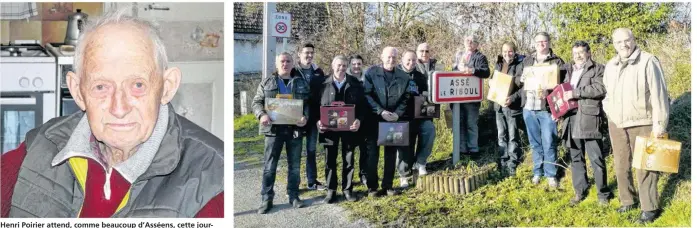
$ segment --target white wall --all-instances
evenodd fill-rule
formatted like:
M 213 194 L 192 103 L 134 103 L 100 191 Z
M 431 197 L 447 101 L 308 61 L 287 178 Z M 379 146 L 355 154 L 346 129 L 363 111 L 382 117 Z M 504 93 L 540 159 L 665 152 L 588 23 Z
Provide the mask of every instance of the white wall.
M 263 54 L 263 42 L 259 41 L 254 44 L 252 41 L 236 38 L 234 41 L 234 72 L 262 72 Z M 283 44 L 282 42 L 277 42 L 276 54 L 283 52 L 282 48 Z M 286 51 L 293 53 L 294 51 L 292 44 L 287 43 L 286 46 Z M 236 37 L 250 37 L 243 35 L 235 34 Z
M 200 126 L 209 131 L 220 139 L 224 139 L 224 85 L 224 61 L 198 61 L 196 62 L 174 62 L 170 63 L 169 67 L 179 67 L 182 73 L 182 79 L 181 84 L 209 84 L 210 86 L 212 97 L 203 99 L 212 99 L 212 114 L 210 124 L 209 126 Z M 178 94 L 180 96 L 194 96 L 197 94 Z

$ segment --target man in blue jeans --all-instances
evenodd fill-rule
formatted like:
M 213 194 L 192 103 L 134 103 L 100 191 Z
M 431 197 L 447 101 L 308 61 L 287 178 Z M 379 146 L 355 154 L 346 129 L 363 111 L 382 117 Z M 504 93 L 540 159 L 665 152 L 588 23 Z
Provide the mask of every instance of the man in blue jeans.
M 310 88 L 313 93 L 322 87 L 322 84 L 325 80 L 325 75 L 322 69 L 316 65 L 313 61 L 315 50 L 314 45 L 310 43 L 305 43 L 298 52 L 299 61 L 294 69 L 301 74 L 302 78 L 309 84 Z M 305 143 L 307 156 L 306 159 L 306 170 L 308 189 L 315 190 L 324 190 L 325 186 L 317 180 L 316 150 L 318 134 L 317 128 L 315 124 L 309 124 L 305 127 L 306 133 L 306 139 Z M 315 123 L 319 118 L 319 100 L 312 96 L 309 101 L 311 105 L 310 114 L 308 122 Z
M 557 173 L 556 163 L 558 138 L 556 121 L 552 117 L 545 97 L 553 90 L 549 89 L 528 90 L 520 89 L 520 94 L 523 107 L 523 116 L 530 144 L 533 150 L 532 154 L 533 160 L 533 184 L 539 184 L 540 180 L 542 176 L 546 177 L 551 188 L 558 188 L 558 183 L 556 179 Z M 536 53 L 528 56 L 523 60 L 523 69 L 538 64 L 555 64 L 561 68 L 565 64 L 563 60 L 552 52 L 549 33 L 544 32 L 539 32 L 534 36 Z M 521 77 L 516 77 L 516 80 L 520 80 L 520 84 L 523 85 L 525 81 L 525 75 L 522 75 L 523 70 L 520 70 Z M 566 70 L 560 70 L 560 77 L 566 76 Z M 563 77 L 559 80 L 563 82 Z

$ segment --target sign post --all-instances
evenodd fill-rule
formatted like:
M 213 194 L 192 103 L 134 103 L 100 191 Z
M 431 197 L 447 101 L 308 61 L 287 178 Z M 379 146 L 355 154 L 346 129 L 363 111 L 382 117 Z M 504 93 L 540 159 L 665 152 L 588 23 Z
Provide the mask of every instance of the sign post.
M 272 22 L 273 26 L 272 35 L 274 37 L 279 37 L 283 38 L 282 46 L 282 50 L 286 52 L 286 39 L 290 37 L 291 31 L 291 14 L 287 13 L 274 13 L 273 15 Z
M 459 150 L 460 140 L 460 103 L 466 103 L 481 102 L 483 97 L 482 88 L 482 80 L 470 73 L 456 72 L 443 72 L 437 71 L 432 74 L 429 82 L 429 86 L 432 98 L 434 103 L 439 103 L 444 104 L 454 103 L 453 112 L 453 165 L 456 165 L 460 159 L 460 152 Z
M 275 68 L 275 64 L 276 46 L 276 38 L 272 36 L 272 31 L 274 30 L 272 22 L 271 17 L 276 11 L 276 3 L 270 2 L 266 2 L 264 5 L 264 14 L 263 21 L 264 19 L 263 42 L 264 46 L 263 59 L 264 63 L 262 66 L 262 78 L 265 78 L 271 75 Z

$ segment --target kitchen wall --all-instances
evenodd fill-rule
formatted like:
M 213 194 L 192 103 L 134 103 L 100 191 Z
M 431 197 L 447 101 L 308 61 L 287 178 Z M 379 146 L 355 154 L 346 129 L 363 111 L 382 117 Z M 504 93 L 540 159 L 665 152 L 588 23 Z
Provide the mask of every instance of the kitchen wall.
M 104 3 L 98 2 L 94 3 L 88 2 L 46 2 L 42 3 L 38 2 L 36 3 L 38 15 L 22 20 L 0 20 L 1 31 L 0 43 L 6 44 L 10 41 L 15 40 L 39 40 L 43 44 L 50 42 L 60 43 L 64 42 L 67 25 L 68 16 L 74 13 L 76 9 L 80 9 L 91 17 L 93 16 L 97 17 L 102 15 Z

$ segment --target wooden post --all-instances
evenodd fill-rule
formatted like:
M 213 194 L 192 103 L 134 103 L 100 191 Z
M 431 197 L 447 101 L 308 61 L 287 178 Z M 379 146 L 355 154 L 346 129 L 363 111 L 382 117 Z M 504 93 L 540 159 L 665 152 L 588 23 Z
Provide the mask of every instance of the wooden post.
M 465 177 L 464 179 L 465 185 L 466 194 L 469 194 L 471 191 L 471 184 L 470 179 L 469 177 Z
M 461 179 L 457 177 L 453 177 L 454 189 L 453 195 L 454 194 L 460 194 L 460 190 L 459 179 Z
M 241 115 L 245 115 L 248 113 L 247 102 L 247 91 L 241 91 L 240 94 L 240 113 Z

